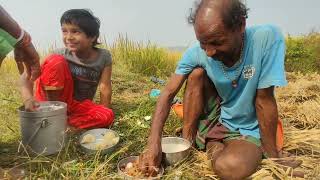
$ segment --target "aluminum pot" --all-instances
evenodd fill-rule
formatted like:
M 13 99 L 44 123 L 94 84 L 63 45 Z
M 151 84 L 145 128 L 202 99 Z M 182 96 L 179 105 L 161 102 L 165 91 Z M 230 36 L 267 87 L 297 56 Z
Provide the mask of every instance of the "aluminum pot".
M 31 154 L 36 154 L 49 155 L 54 154 L 60 151 L 65 145 L 66 139 L 67 117 L 67 104 L 57 101 L 46 101 L 44 102 L 40 102 L 40 105 L 37 111 L 31 112 L 25 111 L 24 106 L 21 106 L 18 110 L 20 121 L 21 130 L 22 138 L 22 144 L 28 149 L 32 149 Z

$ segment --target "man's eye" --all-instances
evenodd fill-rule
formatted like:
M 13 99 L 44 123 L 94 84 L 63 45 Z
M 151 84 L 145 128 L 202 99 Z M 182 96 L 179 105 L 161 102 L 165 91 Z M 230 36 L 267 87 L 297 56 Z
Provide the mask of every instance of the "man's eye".
M 208 43 L 213 46 L 219 46 L 223 43 L 215 41 L 213 42 Z
M 205 49 L 205 45 L 206 46 L 204 43 L 200 43 L 200 47 L 203 49 Z

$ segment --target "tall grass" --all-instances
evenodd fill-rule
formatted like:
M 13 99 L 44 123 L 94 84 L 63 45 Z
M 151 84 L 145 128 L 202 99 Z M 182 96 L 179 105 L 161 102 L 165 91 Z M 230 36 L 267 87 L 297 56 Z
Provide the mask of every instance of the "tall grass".
M 305 73 L 316 72 L 320 73 L 320 33 L 313 32 L 309 34 L 304 36 L 294 37 L 288 36 L 286 40 L 287 48 L 286 59 L 285 63 L 286 67 L 286 70 L 290 72 L 300 72 Z
M 147 43 L 139 42 L 135 42 L 131 40 L 126 36 L 122 36 L 120 35 L 116 41 L 109 47 L 112 53 L 115 64 L 125 64 L 131 72 L 137 73 L 149 76 L 153 75 L 156 76 L 166 76 L 170 75 L 170 73 L 174 72 L 177 61 L 181 58 L 181 52 L 169 52 L 166 48 L 162 48 L 156 45 L 149 42 Z

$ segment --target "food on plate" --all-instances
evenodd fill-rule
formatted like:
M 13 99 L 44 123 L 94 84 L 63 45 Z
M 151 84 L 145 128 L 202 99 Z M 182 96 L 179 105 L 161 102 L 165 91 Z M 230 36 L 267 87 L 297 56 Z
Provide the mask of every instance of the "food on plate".
M 144 173 L 140 170 L 138 166 L 138 162 L 134 161 L 132 162 L 130 162 L 125 165 L 124 165 L 121 167 L 120 168 L 121 171 L 128 175 L 132 177 L 139 178 L 146 178 L 153 177 L 157 176 L 159 172 L 159 168 L 155 168 L 154 166 L 155 172 L 154 174 Z
M 97 142 L 94 148 L 94 149 L 98 150 L 102 150 L 103 149 L 108 148 L 118 143 L 119 141 L 119 137 L 114 134 L 116 133 L 110 132 L 106 132 L 103 136 L 103 137 L 100 142 Z
M 82 144 L 86 144 L 95 142 L 96 141 L 96 137 L 95 136 L 91 134 L 86 134 L 88 135 L 85 135 L 82 139 L 80 143 Z

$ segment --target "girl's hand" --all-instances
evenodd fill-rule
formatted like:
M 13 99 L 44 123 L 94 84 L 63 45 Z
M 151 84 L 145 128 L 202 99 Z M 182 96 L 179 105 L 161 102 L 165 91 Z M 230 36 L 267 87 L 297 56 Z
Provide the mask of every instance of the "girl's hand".
M 30 98 L 24 101 L 24 103 L 25 111 L 32 112 L 36 111 L 37 109 L 38 107 L 39 109 L 40 104 L 35 100 L 33 99 L 35 98 Z

